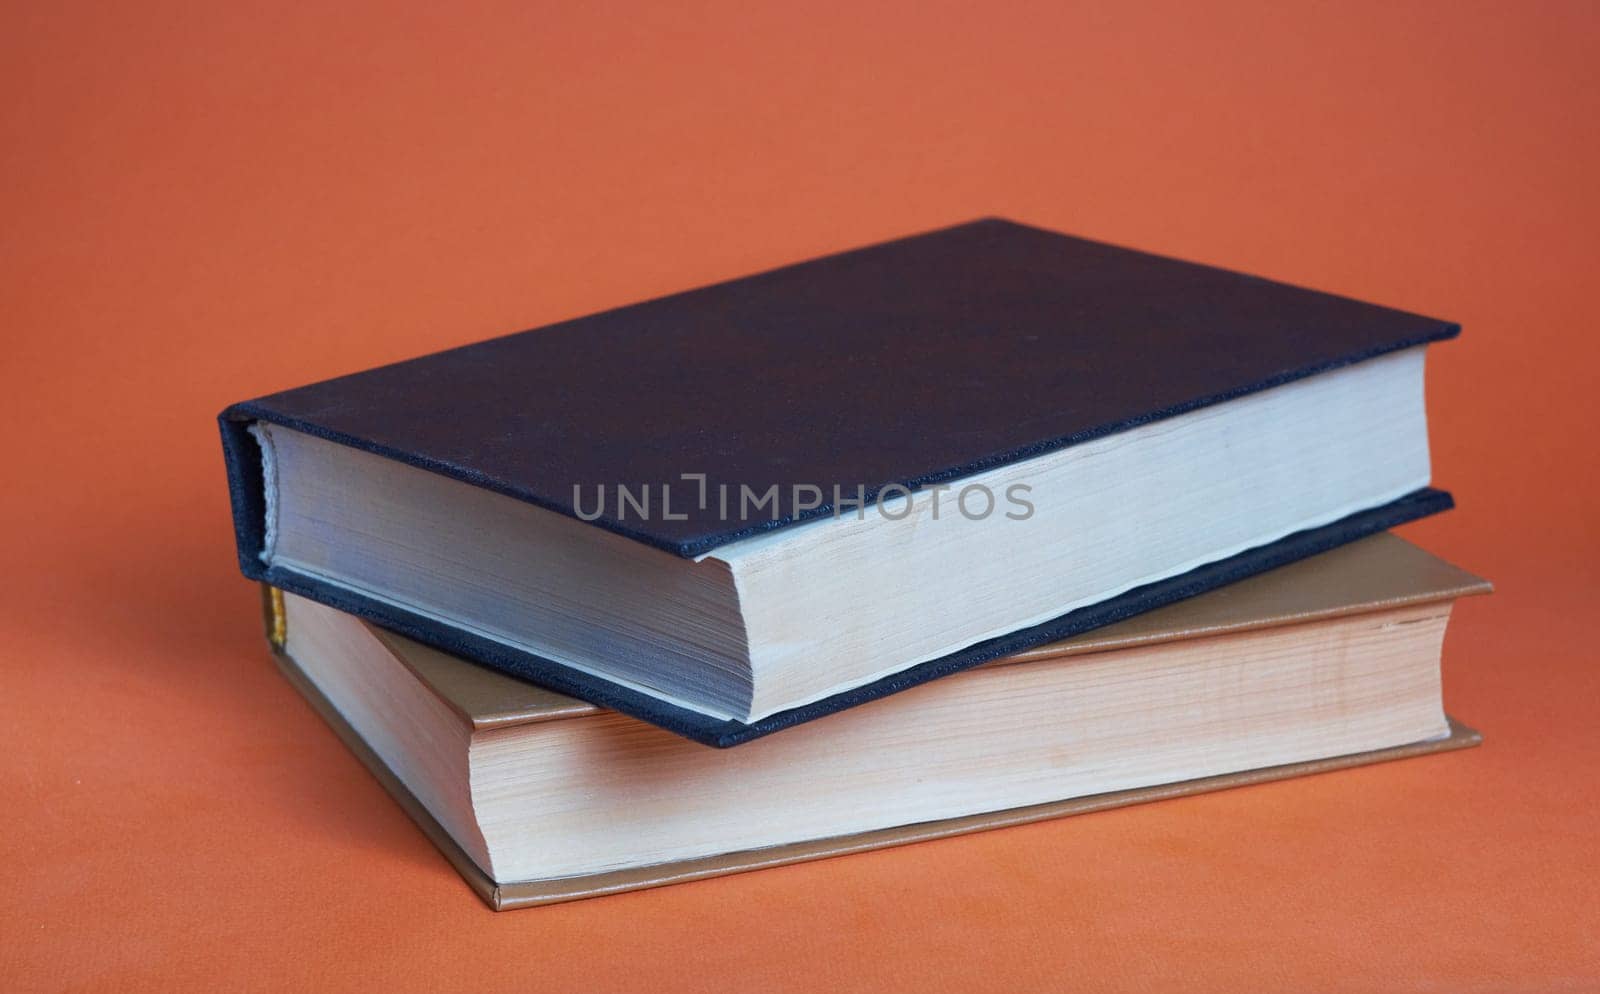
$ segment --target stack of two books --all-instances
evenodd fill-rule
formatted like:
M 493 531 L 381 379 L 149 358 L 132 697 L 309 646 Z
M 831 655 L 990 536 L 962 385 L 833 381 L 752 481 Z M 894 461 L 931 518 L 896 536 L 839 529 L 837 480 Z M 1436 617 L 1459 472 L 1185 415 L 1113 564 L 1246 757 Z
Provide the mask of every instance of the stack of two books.
M 280 393 L 228 408 L 221 421 L 242 568 L 265 585 L 269 637 L 285 670 L 492 907 L 515 907 L 704 877 L 1473 744 L 1478 737 L 1443 714 L 1439 654 L 1453 601 L 1489 585 L 1384 531 L 1451 505 L 1431 483 L 1422 376 L 1426 346 L 1458 333 L 1451 323 L 992 219 L 870 247 Z

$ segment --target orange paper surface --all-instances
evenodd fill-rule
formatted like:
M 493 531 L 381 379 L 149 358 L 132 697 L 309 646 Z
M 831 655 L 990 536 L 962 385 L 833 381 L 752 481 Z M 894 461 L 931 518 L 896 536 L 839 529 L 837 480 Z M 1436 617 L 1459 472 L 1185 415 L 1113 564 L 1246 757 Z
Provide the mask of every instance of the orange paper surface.
M 0 10 L 0 515 L 0 856 L 0 985 L 9 990 L 734 990 L 1131 989 L 1178 984 L 1192 990 L 1582 990 L 1600 987 L 1596 596 L 1600 592 L 1595 403 L 1600 85 L 1592 58 L 1600 23 L 1593 5 L 1331 4 L 608 4 L 158 3 L 10 3 Z M 230 400 L 989 213 L 1459 320 L 1467 330 L 1429 360 L 1436 476 L 1462 506 L 1403 534 L 1499 584 L 1496 596 L 1463 602 L 1446 645 L 1447 707 L 1487 736 L 1476 750 L 546 909 L 493 916 L 274 669 L 260 640 L 256 587 L 237 576 L 214 414 Z

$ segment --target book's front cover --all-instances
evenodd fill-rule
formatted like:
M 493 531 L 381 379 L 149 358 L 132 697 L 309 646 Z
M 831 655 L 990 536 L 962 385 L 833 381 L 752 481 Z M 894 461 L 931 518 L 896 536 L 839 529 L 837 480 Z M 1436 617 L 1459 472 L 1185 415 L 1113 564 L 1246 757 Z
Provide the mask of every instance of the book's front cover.
M 624 515 L 616 501 L 583 507 L 585 521 L 682 556 L 696 555 L 750 534 L 831 515 L 835 490 L 870 500 L 891 484 L 914 490 L 1459 333 L 1451 322 L 991 218 L 856 250 L 266 396 L 227 409 L 221 419 L 239 449 L 254 451 L 243 425 L 264 420 L 387 456 L 570 516 L 579 516 L 574 495 L 625 486 L 634 494 L 674 491 L 673 517 Z M 777 495 L 778 507 L 747 519 L 722 514 L 718 502 L 685 499 L 703 481 Z M 240 542 L 247 560 L 260 550 L 259 516 Z M 816 486 L 823 502 L 807 509 L 811 492 L 795 493 L 795 485 Z

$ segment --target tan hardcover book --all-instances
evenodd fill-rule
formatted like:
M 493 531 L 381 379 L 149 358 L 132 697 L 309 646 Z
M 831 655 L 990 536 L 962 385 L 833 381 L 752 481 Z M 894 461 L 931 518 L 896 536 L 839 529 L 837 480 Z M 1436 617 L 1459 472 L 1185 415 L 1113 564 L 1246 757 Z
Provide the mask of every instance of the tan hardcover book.
M 1379 535 L 1114 625 L 1007 658 L 728 751 L 706 748 L 632 719 L 456 659 L 310 601 L 265 589 L 267 632 L 282 670 L 491 907 L 500 910 L 669 884 L 1476 745 L 1480 735 L 1444 716 L 1439 690 L 1439 652 L 1450 608 L 1458 597 L 1489 592 L 1491 585 L 1391 535 Z

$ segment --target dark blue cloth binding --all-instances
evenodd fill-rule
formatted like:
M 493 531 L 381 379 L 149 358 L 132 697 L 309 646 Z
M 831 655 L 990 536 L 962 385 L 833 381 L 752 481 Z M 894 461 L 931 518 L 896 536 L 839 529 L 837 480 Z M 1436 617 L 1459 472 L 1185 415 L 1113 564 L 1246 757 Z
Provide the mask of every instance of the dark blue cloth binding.
M 225 422 L 268 421 L 397 460 L 573 517 L 576 493 L 673 490 L 679 520 L 621 515 L 614 500 L 591 524 L 688 558 L 744 537 L 834 513 L 833 493 L 872 499 L 891 484 L 916 490 L 1459 333 L 1452 323 L 1210 267 L 1133 251 L 1000 220 L 985 220 L 869 247 L 337 378 L 237 404 L 222 413 Z M 684 473 L 759 494 L 778 487 L 777 513 L 745 520 L 687 502 Z M 796 503 L 795 485 L 815 486 L 825 497 L 815 508 Z

